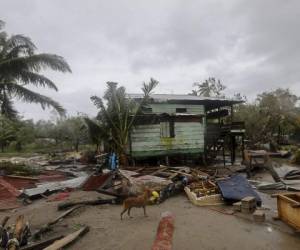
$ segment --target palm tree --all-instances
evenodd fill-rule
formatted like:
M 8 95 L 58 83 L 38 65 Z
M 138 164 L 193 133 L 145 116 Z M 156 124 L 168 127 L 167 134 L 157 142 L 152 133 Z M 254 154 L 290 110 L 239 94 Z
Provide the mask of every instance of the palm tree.
M 143 83 L 142 90 L 144 94 L 142 101 L 138 103 L 133 100 L 128 98 L 124 87 L 118 87 L 116 82 L 108 82 L 106 91 L 103 99 L 96 96 L 92 96 L 91 99 L 96 107 L 100 110 L 97 117 L 101 124 L 105 129 L 109 136 L 111 140 L 111 144 L 120 157 L 120 161 L 122 165 L 126 165 L 128 163 L 127 161 L 126 152 L 128 144 L 129 136 L 130 131 L 138 114 L 141 113 L 144 106 L 148 101 L 153 90 L 159 83 L 155 79 L 151 78 L 149 83 Z M 105 106 L 104 101 L 107 101 Z
M 206 80 L 202 83 L 193 83 L 195 84 L 193 85 L 198 87 L 197 93 L 198 92 L 200 96 L 209 97 L 211 96 L 212 90 L 210 83 L 208 80 Z
M 196 91 L 200 96 L 209 97 L 213 96 L 216 97 L 222 97 L 222 93 L 225 89 L 226 87 L 222 84 L 221 84 L 220 80 L 215 81 L 217 80 L 216 79 L 212 77 L 210 77 L 202 83 L 197 82 L 193 84 L 198 88 L 197 90 L 193 90 L 192 94 L 194 95 Z
M 0 34 L 0 113 L 10 118 L 16 118 L 17 112 L 14 108 L 12 99 L 17 98 L 25 102 L 32 103 L 37 103 L 41 105 L 43 109 L 46 107 L 52 107 L 61 115 L 65 113 L 64 109 L 60 104 L 49 97 L 28 89 L 29 84 L 37 87 L 46 87 L 56 91 L 58 90 L 54 82 L 40 73 L 41 70 L 50 69 L 62 72 L 72 72 L 66 61 L 61 56 L 46 53 L 36 54 L 36 47 L 29 37 L 21 35 L 13 35 L 9 37 L 6 32 L 2 31 Z M 3 27 L 4 23 L 0 20 L 0 32 Z

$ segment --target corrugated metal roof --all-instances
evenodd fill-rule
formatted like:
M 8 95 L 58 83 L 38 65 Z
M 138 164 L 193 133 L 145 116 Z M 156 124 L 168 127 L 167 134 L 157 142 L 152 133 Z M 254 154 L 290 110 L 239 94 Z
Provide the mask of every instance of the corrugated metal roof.
M 151 94 L 150 97 L 152 99 L 159 102 L 162 102 L 171 100 L 176 101 L 176 100 L 181 101 L 207 101 L 231 101 L 235 103 L 241 103 L 244 101 L 233 99 L 223 98 L 211 97 L 195 96 L 191 95 L 171 94 Z M 141 99 L 143 98 L 143 94 L 127 94 L 129 98 L 136 99 Z

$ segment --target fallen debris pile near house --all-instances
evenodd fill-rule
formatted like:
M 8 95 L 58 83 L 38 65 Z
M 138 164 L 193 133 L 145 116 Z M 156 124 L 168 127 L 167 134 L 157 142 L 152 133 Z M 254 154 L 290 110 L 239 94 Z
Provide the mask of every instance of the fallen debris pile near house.
M 9 220 L 8 216 L 3 219 L 1 225 L 0 232 L 0 236 L 1 240 L 0 247 L 4 249 L 15 250 L 19 249 L 26 250 L 38 250 L 40 249 L 57 250 L 61 249 L 76 240 L 80 236 L 81 236 L 87 232 L 89 228 L 87 226 L 83 226 L 77 231 L 66 236 L 61 235 L 46 239 L 41 240 L 41 236 L 52 229 L 52 226 L 73 212 L 74 210 L 79 208 L 81 206 L 77 206 L 65 212 L 53 220 L 48 223 L 32 234 L 29 226 L 29 222 L 25 220 L 24 215 L 18 216 L 14 225 L 5 226 Z
M 140 195 L 145 189 L 150 189 L 152 194 L 149 203 L 153 205 L 158 205 L 173 196 L 184 193 L 190 201 L 194 205 L 229 215 L 235 214 L 245 216 L 258 223 L 263 223 L 266 219 L 266 212 L 260 207 L 263 202 L 260 194 L 256 192 L 252 184 L 256 185 L 259 190 L 263 185 L 262 181 L 247 180 L 245 173 L 241 174 L 239 172 L 248 170 L 243 165 L 229 166 L 192 167 L 182 166 L 178 167 L 159 165 L 161 166 L 143 166 L 129 167 L 111 170 L 105 169 L 98 170 L 96 165 L 86 165 L 81 163 L 78 157 L 73 157 L 66 160 L 62 158 L 51 159 L 36 157 L 30 160 L 13 159 L 13 163 L 7 164 L 13 168 L 7 167 L 1 172 L 0 181 L 0 210 L 16 208 L 30 204 L 36 200 L 41 199 L 52 204 L 60 211 L 64 212 L 41 226 L 31 234 L 26 235 L 26 249 L 59 249 L 69 244 L 89 230 L 87 226 L 82 224 L 80 228 L 73 228 L 72 233 L 68 235 L 53 235 L 48 232 L 58 232 L 57 223 L 75 211 L 81 212 L 81 207 L 121 204 L 127 197 Z M 270 172 L 276 182 L 268 184 L 272 189 L 281 188 L 286 188 L 288 182 L 290 187 L 292 182 L 299 184 L 299 169 L 293 169 L 279 172 L 280 168 L 267 168 L 277 173 Z M 265 152 L 248 152 L 248 157 L 258 158 L 262 156 L 264 165 L 271 163 Z M 87 193 L 85 198 L 75 199 L 72 190 L 82 190 L 81 193 Z M 290 206 L 298 213 L 297 209 L 299 205 L 298 196 L 287 197 L 296 201 Z M 281 211 L 278 216 L 284 221 L 293 224 L 296 217 L 292 217 L 293 223 Z M 16 163 L 23 164 L 33 170 L 27 171 L 20 167 L 14 168 Z M 19 236 L 16 232 L 14 237 L 20 242 Z M 32 162 L 34 167 L 29 167 Z M 278 210 L 282 205 L 278 205 Z

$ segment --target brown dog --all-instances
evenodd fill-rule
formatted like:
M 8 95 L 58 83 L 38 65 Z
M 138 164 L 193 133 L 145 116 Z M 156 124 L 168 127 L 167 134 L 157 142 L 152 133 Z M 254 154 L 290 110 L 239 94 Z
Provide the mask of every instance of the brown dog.
M 152 192 L 148 189 L 145 189 L 144 193 L 143 194 L 136 197 L 130 197 L 124 200 L 123 205 L 123 210 L 120 215 L 122 221 L 122 217 L 125 212 L 128 211 L 128 215 L 131 219 L 130 212 L 131 208 L 136 207 L 141 208 L 139 207 L 143 207 L 145 217 L 147 216 L 146 211 L 146 206 L 148 202 Z

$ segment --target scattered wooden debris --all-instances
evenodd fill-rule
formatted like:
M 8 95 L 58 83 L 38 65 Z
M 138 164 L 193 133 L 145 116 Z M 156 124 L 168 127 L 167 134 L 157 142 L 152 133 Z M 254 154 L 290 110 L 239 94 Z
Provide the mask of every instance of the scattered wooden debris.
M 253 213 L 255 211 L 256 207 L 256 201 L 255 197 L 249 196 L 246 197 L 241 200 L 241 209 L 242 213 Z
M 84 227 L 75 232 L 72 233 L 59 240 L 56 241 L 52 244 L 44 249 L 45 250 L 59 250 L 68 245 L 72 243 L 76 240 L 81 236 L 82 236 L 89 231 L 89 227 L 88 226 L 84 226 Z
M 24 215 L 19 215 L 16 220 L 16 222 L 12 235 L 8 234 L 9 237 L 5 247 L 9 250 L 15 250 L 19 249 L 19 247 L 27 244 L 28 238 L 30 233 L 29 224 L 30 223 L 26 222 L 25 221 Z
M 32 236 L 35 239 L 40 238 L 41 235 L 46 232 L 50 230 L 51 230 L 51 226 L 52 226 L 61 220 L 65 217 L 67 216 L 77 209 L 81 207 L 81 205 L 78 205 L 68 210 L 60 215 L 56 218 L 45 225 L 35 232 Z
M 208 180 L 207 181 L 203 181 L 195 182 L 192 183 L 188 186 L 192 192 L 193 192 L 198 196 L 196 197 L 201 197 L 210 195 L 217 194 L 219 193 L 218 188 L 212 181 Z
M 191 191 L 189 187 L 185 187 L 184 190 L 186 193 L 191 202 L 195 205 L 200 206 L 209 206 L 220 205 L 224 204 L 224 200 L 223 202 L 222 197 L 220 194 L 214 194 L 205 196 L 197 197 L 197 195 L 193 192 Z
M 62 235 L 58 235 L 60 236 L 56 236 L 42 241 L 30 244 L 21 248 L 20 250 L 36 250 L 43 249 L 47 247 L 53 243 L 54 242 L 63 238 L 64 236 Z

